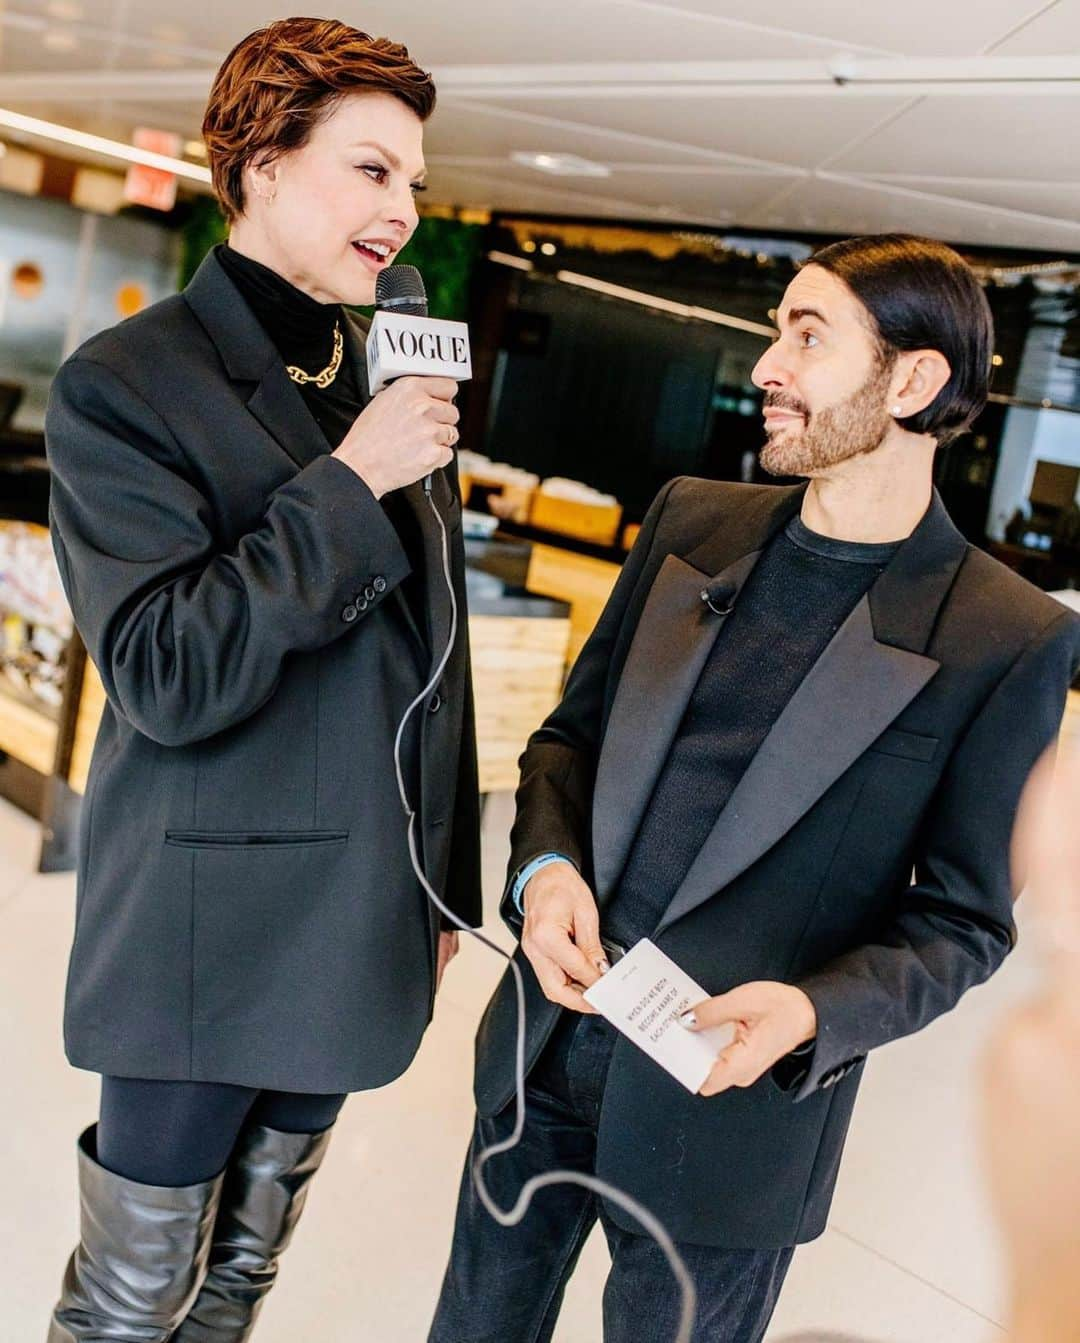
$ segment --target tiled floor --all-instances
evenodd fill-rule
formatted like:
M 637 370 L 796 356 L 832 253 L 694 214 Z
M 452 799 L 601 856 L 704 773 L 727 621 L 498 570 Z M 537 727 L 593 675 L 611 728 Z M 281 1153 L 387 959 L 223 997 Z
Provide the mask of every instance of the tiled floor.
M 995 981 L 922 1035 L 884 1050 L 868 1067 L 828 1232 L 798 1252 L 769 1339 L 771 1343 L 987 1343 L 1004 1338 L 1002 1276 L 995 1235 L 980 1187 L 974 1123 L 973 1068 L 1002 1014 L 1031 986 L 1035 969 L 1024 943 Z M 501 964 L 485 949 L 469 944 L 451 968 L 428 1036 L 413 1068 L 397 1085 L 351 1099 L 256 1337 L 263 1343 L 411 1343 L 423 1340 L 444 1264 L 459 1171 L 471 1120 L 469 1097 L 472 1031 Z M 0 1138 L 5 1197 L 0 1201 L 0 1342 L 40 1343 L 60 1272 L 76 1231 L 73 1137 L 94 1115 L 97 1079 L 67 1068 L 60 1045 L 61 998 L 73 909 L 73 878 L 36 875 L 37 833 L 29 819 L 0 802 L 0 1074 L 5 1080 L 9 1121 Z M 600 1343 L 599 1300 L 605 1269 L 603 1241 L 593 1237 L 570 1288 L 555 1343 Z M 492 918 L 505 860 L 510 798 L 496 797 L 486 817 L 486 893 Z

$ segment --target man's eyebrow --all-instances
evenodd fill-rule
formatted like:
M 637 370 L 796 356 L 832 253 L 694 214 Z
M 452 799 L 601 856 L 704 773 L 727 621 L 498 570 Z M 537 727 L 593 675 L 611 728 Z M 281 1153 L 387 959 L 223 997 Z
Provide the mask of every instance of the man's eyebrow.
M 808 318 L 815 319 L 824 325 L 829 326 L 827 318 L 818 310 L 814 308 L 804 307 L 791 309 L 787 315 L 787 321 L 788 325 L 796 324 L 801 321 Z
M 387 161 L 392 170 L 400 172 L 402 165 L 401 160 L 384 146 L 378 142 L 367 140 L 366 141 L 354 142 L 350 144 L 349 148 L 372 148 L 379 152 Z M 416 175 L 418 179 L 426 176 L 428 170 L 425 164 Z

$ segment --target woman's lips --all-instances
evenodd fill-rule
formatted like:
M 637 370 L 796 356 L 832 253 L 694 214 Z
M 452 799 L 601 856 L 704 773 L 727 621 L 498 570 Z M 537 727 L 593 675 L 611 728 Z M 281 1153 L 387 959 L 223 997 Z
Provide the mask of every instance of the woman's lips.
M 357 242 L 351 242 L 352 249 L 374 274 L 379 272 L 391 263 L 393 254 L 384 257 Z

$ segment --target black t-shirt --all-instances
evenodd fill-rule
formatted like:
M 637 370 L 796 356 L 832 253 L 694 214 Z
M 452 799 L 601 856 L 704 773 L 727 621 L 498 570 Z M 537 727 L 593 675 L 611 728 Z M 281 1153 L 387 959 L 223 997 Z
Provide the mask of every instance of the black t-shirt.
M 777 718 L 838 629 L 901 545 L 842 542 L 812 532 L 797 516 L 770 543 L 754 567 L 703 668 L 653 792 L 618 887 L 603 916 L 604 934 L 627 946 L 652 934 L 729 798 Z

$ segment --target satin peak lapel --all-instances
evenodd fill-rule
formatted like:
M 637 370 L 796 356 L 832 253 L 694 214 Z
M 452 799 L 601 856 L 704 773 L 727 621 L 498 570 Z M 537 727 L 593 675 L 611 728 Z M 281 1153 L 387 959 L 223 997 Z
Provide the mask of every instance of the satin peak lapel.
M 597 899 L 602 901 L 611 894 L 690 698 L 725 618 L 712 612 L 701 599 L 702 588 L 712 577 L 675 555 L 668 555 L 658 572 L 639 619 L 611 709 L 598 764 L 592 815 L 593 861 Z M 740 588 L 759 556 L 757 551 L 740 558 L 715 578 L 728 578 Z
M 663 917 L 658 933 L 727 886 L 782 838 L 828 789 L 852 765 L 940 669 L 938 661 L 876 640 L 868 595 L 863 597 L 837 632 L 772 727 L 731 796 Z

